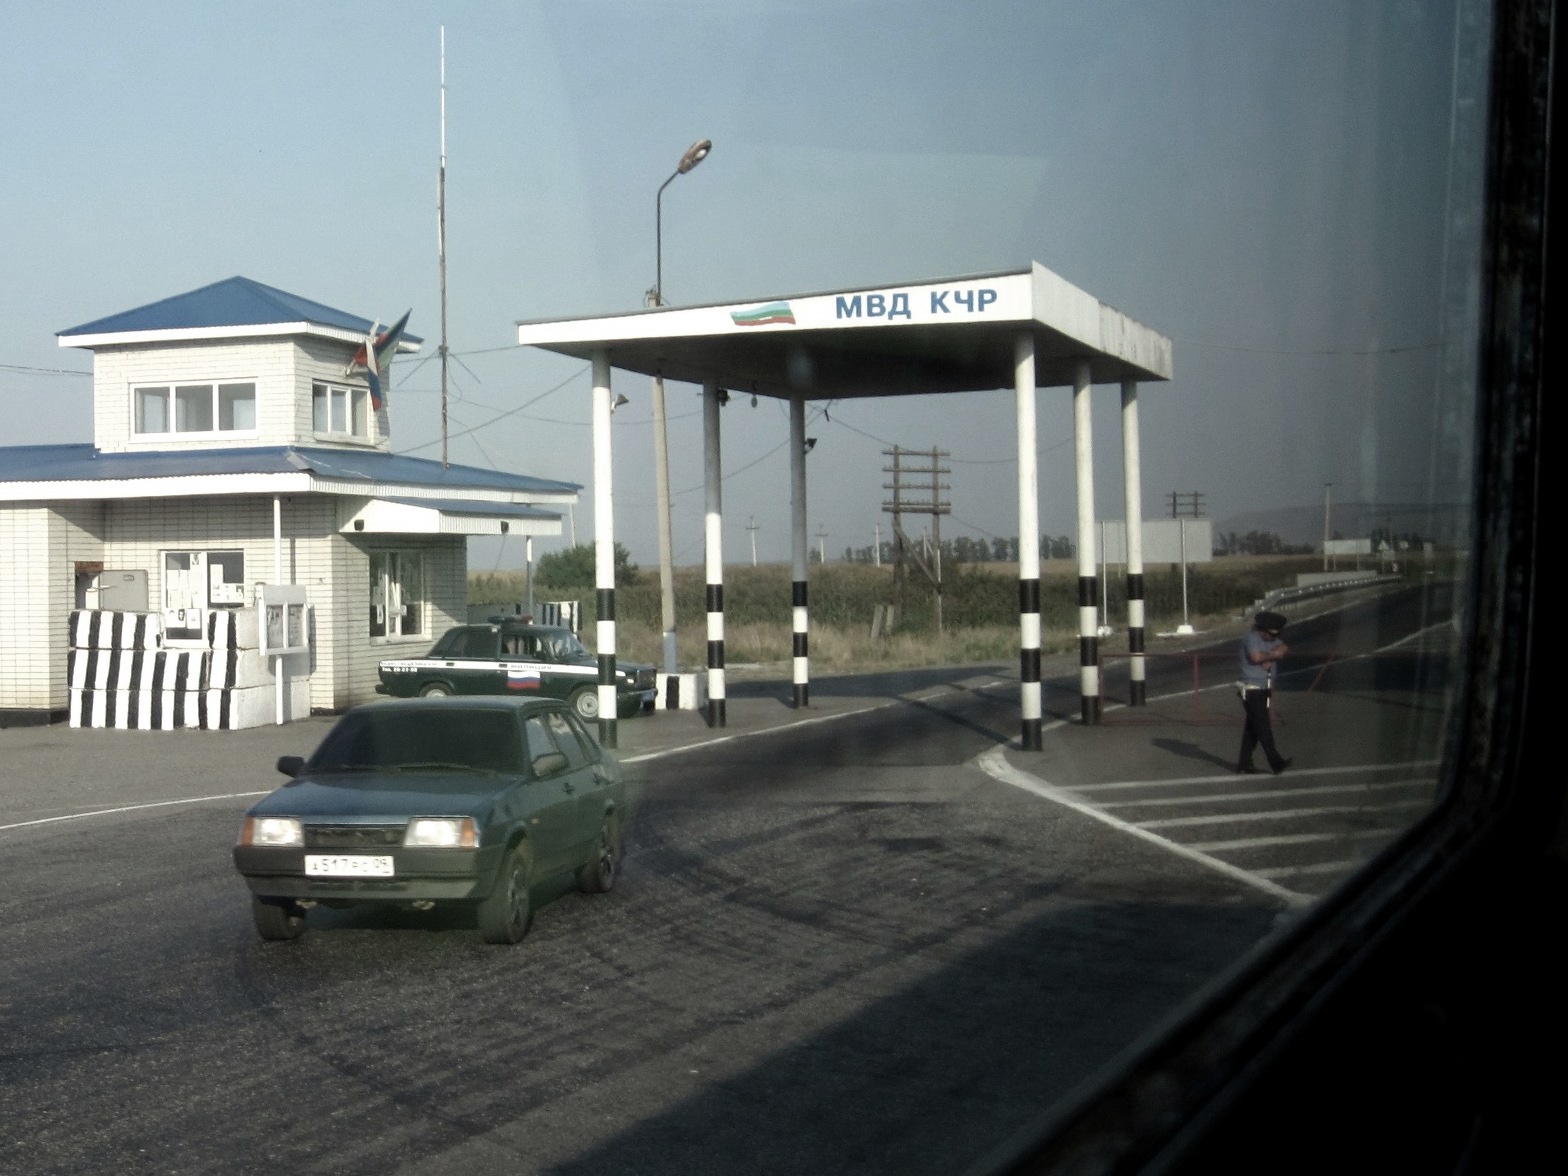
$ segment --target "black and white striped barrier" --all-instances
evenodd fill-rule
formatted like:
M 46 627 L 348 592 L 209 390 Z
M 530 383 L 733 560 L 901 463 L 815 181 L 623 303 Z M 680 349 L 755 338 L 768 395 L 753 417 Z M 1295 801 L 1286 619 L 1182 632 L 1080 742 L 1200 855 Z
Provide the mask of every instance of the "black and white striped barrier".
M 68 652 L 69 725 L 75 727 L 153 730 L 197 729 L 230 730 L 271 724 L 277 720 L 277 688 L 270 660 L 259 652 L 258 616 L 254 609 L 210 610 L 200 631 L 211 648 L 160 648 L 161 626 L 158 615 L 85 610 L 70 614 L 71 648 Z M 285 719 L 306 717 L 310 709 L 308 672 L 289 676 L 284 701 Z
M 699 710 L 707 704 L 706 675 L 694 673 L 665 674 L 660 672 L 657 677 L 656 709 L 683 710 Z

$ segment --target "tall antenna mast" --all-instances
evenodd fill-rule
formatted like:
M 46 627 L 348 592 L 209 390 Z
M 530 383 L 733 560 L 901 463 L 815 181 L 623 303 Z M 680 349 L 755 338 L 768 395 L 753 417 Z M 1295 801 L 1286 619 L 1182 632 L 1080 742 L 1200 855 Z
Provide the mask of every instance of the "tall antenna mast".
M 446 147 L 446 100 L 444 26 L 440 27 L 440 157 L 438 179 L 438 248 L 440 295 L 440 344 L 439 349 L 441 377 L 441 455 L 443 468 L 448 468 L 448 362 L 446 254 L 445 219 Z

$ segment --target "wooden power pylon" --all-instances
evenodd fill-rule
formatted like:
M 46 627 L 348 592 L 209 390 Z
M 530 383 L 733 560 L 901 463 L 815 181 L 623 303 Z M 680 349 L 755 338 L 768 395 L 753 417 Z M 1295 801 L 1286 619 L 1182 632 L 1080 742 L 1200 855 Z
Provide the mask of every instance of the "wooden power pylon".
M 952 472 L 940 462 L 950 454 L 939 449 L 913 450 L 895 446 L 882 452 L 892 463 L 882 471 L 893 479 L 882 488 L 891 492 L 891 499 L 883 503 L 883 510 L 892 515 L 894 570 L 893 605 L 896 618 L 902 615 L 907 567 L 910 563 L 929 580 L 934 590 L 934 618 L 937 632 L 943 632 L 943 594 L 940 543 L 940 517 L 950 513 L 950 502 L 942 497 L 952 487 L 941 479 Z M 910 539 L 902 524 L 903 514 L 925 514 L 931 516 L 931 536 L 918 545 Z

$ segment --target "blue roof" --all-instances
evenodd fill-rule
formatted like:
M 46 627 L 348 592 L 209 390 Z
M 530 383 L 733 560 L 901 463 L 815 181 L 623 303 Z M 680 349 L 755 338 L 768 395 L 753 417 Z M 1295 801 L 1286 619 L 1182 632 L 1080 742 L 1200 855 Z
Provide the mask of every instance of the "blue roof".
M 89 443 L 0 447 L 0 482 L 33 481 L 103 481 L 184 476 L 305 472 L 340 481 L 367 483 L 369 493 L 372 484 L 414 485 L 453 490 L 476 489 L 536 493 L 576 493 L 581 485 L 459 465 L 444 467 L 437 461 L 376 451 L 284 446 L 135 453 L 104 453 Z
M 374 324 L 369 320 L 263 284 L 239 275 L 207 286 L 58 332 L 62 336 L 249 326 L 304 322 L 367 335 Z M 417 343 L 423 340 L 406 333 L 404 339 Z

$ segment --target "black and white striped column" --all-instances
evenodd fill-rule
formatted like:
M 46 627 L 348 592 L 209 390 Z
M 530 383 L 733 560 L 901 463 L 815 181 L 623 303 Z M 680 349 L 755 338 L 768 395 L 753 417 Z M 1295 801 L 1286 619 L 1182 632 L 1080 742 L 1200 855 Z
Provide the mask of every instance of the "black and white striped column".
M 1098 654 L 1098 589 L 1093 481 L 1093 460 L 1090 368 L 1087 360 L 1080 360 L 1074 375 L 1073 408 L 1076 469 L 1078 549 L 1078 594 L 1081 718 L 1085 725 L 1098 724 L 1100 717 Z
M 1042 746 L 1040 575 L 1035 353 L 1033 336 L 1024 332 L 1015 342 L 1015 386 L 1018 471 L 1021 748 L 1039 751 Z
M 709 724 L 721 728 L 726 725 L 725 662 L 723 600 L 722 499 L 722 483 L 720 437 L 720 390 L 712 380 L 705 382 L 703 393 L 705 499 L 705 543 L 708 691 Z
M 793 396 L 790 405 L 792 563 L 792 644 L 793 700 L 796 708 L 809 706 L 808 536 L 807 532 L 805 410 L 804 397 Z
M 616 672 L 616 645 L 611 414 L 612 409 L 610 367 L 607 353 L 601 349 L 593 352 L 593 402 L 592 407 L 595 555 L 596 577 L 598 676 L 597 695 L 599 707 L 598 730 L 600 743 L 611 749 L 618 747 Z
M 1129 703 L 1134 707 L 1146 705 L 1145 617 L 1144 612 L 1144 571 L 1142 545 L 1141 463 L 1137 401 L 1137 382 L 1123 381 L 1121 389 L 1127 578 L 1128 641 L 1130 686 Z

